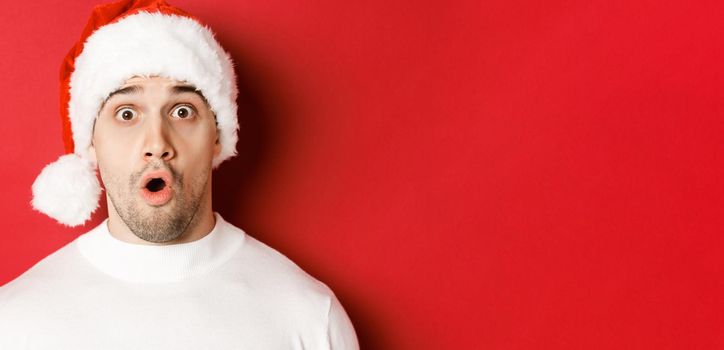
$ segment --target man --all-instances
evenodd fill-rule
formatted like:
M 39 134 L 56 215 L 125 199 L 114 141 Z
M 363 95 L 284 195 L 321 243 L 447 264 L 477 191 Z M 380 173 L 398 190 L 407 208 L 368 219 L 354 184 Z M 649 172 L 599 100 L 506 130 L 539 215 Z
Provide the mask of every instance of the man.
M 72 49 L 63 63 L 61 87 L 62 113 L 67 154 L 45 168 L 33 185 L 33 207 L 70 227 L 84 223 L 97 207 L 101 189 L 94 171 L 98 169 L 105 188 L 109 216 L 107 220 L 41 261 L 21 276 L 0 289 L 0 349 L 359 349 L 355 333 L 343 308 L 327 286 L 311 277 L 282 255 L 233 226 L 212 210 L 211 185 L 212 169 L 235 154 L 237 124 L 235 80 L 231 60 L 206 28 L 190 15 L 159 0 L 122 1 L 96 7 L 78 44 Z

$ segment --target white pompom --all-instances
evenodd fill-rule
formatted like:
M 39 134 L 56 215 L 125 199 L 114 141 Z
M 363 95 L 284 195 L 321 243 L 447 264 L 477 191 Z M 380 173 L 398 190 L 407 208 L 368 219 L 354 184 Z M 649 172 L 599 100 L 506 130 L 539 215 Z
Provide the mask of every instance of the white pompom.
M 31 203 L 33 208 L 55 219 L 62 224 L 73 227 L 85 223 L 99 206 L 99 199 L 102 190 L 95 173 L 95 168 L 91 162 L 74 154 L 67 154 L 45 167 L 32 185 L 33 199 Z

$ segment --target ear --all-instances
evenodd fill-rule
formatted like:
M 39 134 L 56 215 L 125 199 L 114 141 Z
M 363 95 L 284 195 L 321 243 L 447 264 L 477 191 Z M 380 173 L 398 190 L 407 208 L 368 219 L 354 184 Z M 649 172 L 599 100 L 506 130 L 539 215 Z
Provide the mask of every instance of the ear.
M 218 128 L 216 130 L 216 138 L 214 146 L 214 157 L 218 156 L 219 155 L 221 151 L 220 136 L 220 132 Z
M 92 163 L 95 167 L 98 164 L 96 151 L 94 145 L 95 132 L 95 128 L 98 117 L 97 115 L 95 119 L 94 118 L 91 134 L 90 146 L 88 146 L 88 158 Z

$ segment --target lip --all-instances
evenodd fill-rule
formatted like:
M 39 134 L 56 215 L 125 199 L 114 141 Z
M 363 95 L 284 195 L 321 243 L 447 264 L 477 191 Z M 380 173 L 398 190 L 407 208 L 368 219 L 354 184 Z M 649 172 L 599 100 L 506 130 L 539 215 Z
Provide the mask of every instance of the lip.
M 140 184 L 141 186 L 139 190 L 141 196 L 148 205 L 155 206 L 160 206 L 165 204 L 173 198 L 174 192 L 172 186 L 171 186 L 173 178 L 169 172 L 165 170 L 157 170 L 145 174 L 141 179 Z M 146 187 L 149 181 L 156 178 L 159 178 L 163 180 L 165 184 L 164 188 L 160 191 L 154 192 L 149 191 Z

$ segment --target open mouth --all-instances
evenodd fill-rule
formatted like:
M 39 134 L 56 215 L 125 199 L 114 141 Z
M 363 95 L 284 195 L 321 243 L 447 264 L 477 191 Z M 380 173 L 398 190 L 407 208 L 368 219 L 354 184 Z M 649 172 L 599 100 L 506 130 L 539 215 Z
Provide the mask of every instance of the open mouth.
M 163 190 L 166 186 L 166 182 L 161 178 L 153 178 L 148 181 L 148 182 L 145 187 L 147 190 L 153 193 Z
M 171 200 L 174 195 L 173 184 L 173 178 L 169 172 L 161 170 L 159 171 L 154 171 L 146 174 L 142 180 L 144 185 L 140 188 L 140 195 L 146 202 L 148 204 L 152 206 L 162 206 Z

